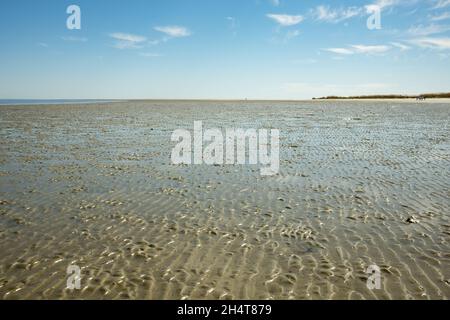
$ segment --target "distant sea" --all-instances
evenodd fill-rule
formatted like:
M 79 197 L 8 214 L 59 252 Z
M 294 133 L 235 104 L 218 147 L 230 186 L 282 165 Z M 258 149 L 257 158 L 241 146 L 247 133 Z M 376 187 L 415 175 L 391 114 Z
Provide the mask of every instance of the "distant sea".
M 55 99 L 51 100 L 39 99 L 35 100 L 31 99 L 0 99 L 0 105 L 37 105 L 60 104 L 81 104 L 102 103 L 106 103 L 119 101 L 121 100 L 112 100 L 90 99 Z

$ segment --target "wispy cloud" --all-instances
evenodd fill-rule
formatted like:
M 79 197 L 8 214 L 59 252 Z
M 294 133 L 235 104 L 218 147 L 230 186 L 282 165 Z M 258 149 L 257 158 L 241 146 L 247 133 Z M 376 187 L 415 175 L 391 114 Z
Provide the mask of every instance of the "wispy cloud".
M 158 26 L 153 29 L 155 30 L 161 32 L 171 37 L 187 37 L 191 35 L 191 31 L 184 27 L 180 26 Z
M 312 10 L 312 14 L 316 20 L 328 22 L 337 23 L 359 15 L 365 11 L 359 7 L 354 7 L 342 8 L 334 9 L 327 6 L 320 5 L 313 9 Z
M 382 9 L 394 6 L 402 2 L 400 1 L 402 0 L 376 0 L 375 2 L 370 5 L 375 6 L 376 6 Z
M 116 42 L 113 47 L 120 49 L 137 48 L 141 48 L 143 43 L 147 41 L 147 38 L 143 36 L 133 34 L 123 33 L 113 33 L 109 36 L 117 41 Z
M 303 16 L 299 15 L 276 14 L 275 14 L 267 14 L 267 17 L 273 20 L 282 26 L 291 26 L 296 25 L 303 21 L 304 20 Z
M 425 36 L 429 35 L 442 33 L 446 32 L 450 30 L 450 25 L 445 25 L 431 24 L 426 26 L 422 25 L 411 27 L 408 31 L 408 33 L 414 36 Z
M 450 18 L 450 12 L 444 12 L 442 13 L 437 15 L 431 16 L 429 16 L 429 17 L 431 21 L 439 21 L 446 20 Z
M 402 43 L 396 42 L 391 42 L 391 45 L 398 48 L 402 51 L 410 50 L 411 48 L 411 47 L 406 45 Z
M 46 43 L 41 42 L 37 43 L 38 46 L 47 48 L 50 46 Z
M 418 0 L 377 0 L 372 3 L 368 5 L 365 6 L 367 12 L 369 13 L 373 13 L 373 10 L 376 9 L 385 10 L 391 8 L 395 6 L 400 5 L 412 4 Z
M 323 50 L 336 54 L 343 55 L 350 55 L 354 54 L 354 51 L 350 49 L 344 48 L 328 48 Z
M 350 47 L 344 48 L 331 48 L 323 49 L 326 51 L 337 54 L 342 55 L 364 54 L 381 54 L 386 52 L 390 50 L 391 48 L 390 46 L 384 45 L 351 45 Z
M 384 53 L 390 50 L 391 48 L 390 46 L 384 45 L 369 45 L 371 46 L 365 45 L 352 45 L 352 47 L 355 53 L 370 54 L 379 54 Z
M 442 50 L 446 50 L 450 49 L 450 38 L 446 37 L 441 38 L 437 38 L 423 37 L 425 38 L 420 38 L 409 40 L 409 42 L 423 48 L 428 48 Z
M 445 8 L 450 6 L 450 0 L 438 0 L 433 7 L 433 9 L 440 9 Z

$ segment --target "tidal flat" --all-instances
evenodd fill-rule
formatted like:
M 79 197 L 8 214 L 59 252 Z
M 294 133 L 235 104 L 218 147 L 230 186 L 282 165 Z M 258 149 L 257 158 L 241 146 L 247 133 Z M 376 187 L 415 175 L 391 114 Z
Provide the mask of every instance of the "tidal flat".
M 450 299 L 450 102 L 358 101 L 307 101 L 301 102 L 247 101 L 130 101 L 98 104 L 30 105 L 0 106 L 0 299 Z M 195 121 L 202 121 L 205 128 L 280 129 L 279 174 L 262 177 L 258 165 L 175 165 L 170 162 L 173 143 L 170 136 L 175 129 L 191 129 Z M 372 290 L 367 287 L 367 267 L 377 264 L 381 271 L 381 288 Z M 81 269 L 80 289 L 67 289 L 67 268 L 73 264 Z

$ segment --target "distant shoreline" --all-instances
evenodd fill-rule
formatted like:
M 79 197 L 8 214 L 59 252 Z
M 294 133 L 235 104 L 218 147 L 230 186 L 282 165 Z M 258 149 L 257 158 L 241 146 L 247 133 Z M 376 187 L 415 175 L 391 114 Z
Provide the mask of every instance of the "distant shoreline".
M 389 95 L 374 95 L 352 96 L 330 96 L 315 98 L 312 100 L 384 100 L 407 99 L 421 100 L 432 99 L 450 99 L 450 93 L 425 93 L 427 94 L 409 95 L 395 95 L 397 94 Z
M 450 93 L 448 97 L 437 97 L 425 98 L 425 100 L 419 100 L 415 97 L 399 96 L 392 97 L 388 96 L 374 96 L 352 97 L 336 97 L 332 96 L 328 97 L 307 99 L 288 99 L 284 100 L 278 99 L 210 99 L 66 99 L 54 99 L 39 100 L 27 99 L 0 99 L 0 106 L 38 106 L 77 105 L 98 104 L 121 103 L 130 103 L 135 102 L 139 103 L 152 102 L 192 102 L 205 103 L 209 102 L 236 103 L 247 103 L 251 104 L 256 103 L 296 103 L 336 101 L 359 102 L 357 101 L 378 102 L 397 102 L 410 103 L 414 102 L 421 103 L 450 103 Z
M 445 103 L 450 104 L 450 98 L 434 98 L 423 100 L 417 100 L 414 98 L 404 98 L 390 99 L 386 98 L 382 99 L 380 98 L 374 99 L 376 98 L 369 98 L 363 99 L 351 98 L 341 99 L 335 98 L 337 99 L 314 99 L 310 101 L 314 103 L 339 102 L 343 103 L 344 102 L 350 103 L 355 102 L 359 102 L 386 103 L 386 102 L 393 103 L 397 103 L 404 104 L 402 103 L 417 104 L 430 104 Z

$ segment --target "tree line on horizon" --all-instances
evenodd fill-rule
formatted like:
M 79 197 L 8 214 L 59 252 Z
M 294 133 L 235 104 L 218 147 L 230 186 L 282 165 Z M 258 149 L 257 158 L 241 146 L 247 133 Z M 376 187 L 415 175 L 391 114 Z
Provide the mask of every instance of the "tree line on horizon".
M 315 98 L 312 99 L 315 100 L 320 100 L 347 99 L 413 99 L 422 98 L 426 99 L 441 98 L 450 98 L 450 92 L 446 93 L 431 93 L 416 95 L 399 95 L 395 94 L 385 95 L 373 95 L 351 96 L 330 96 Z

